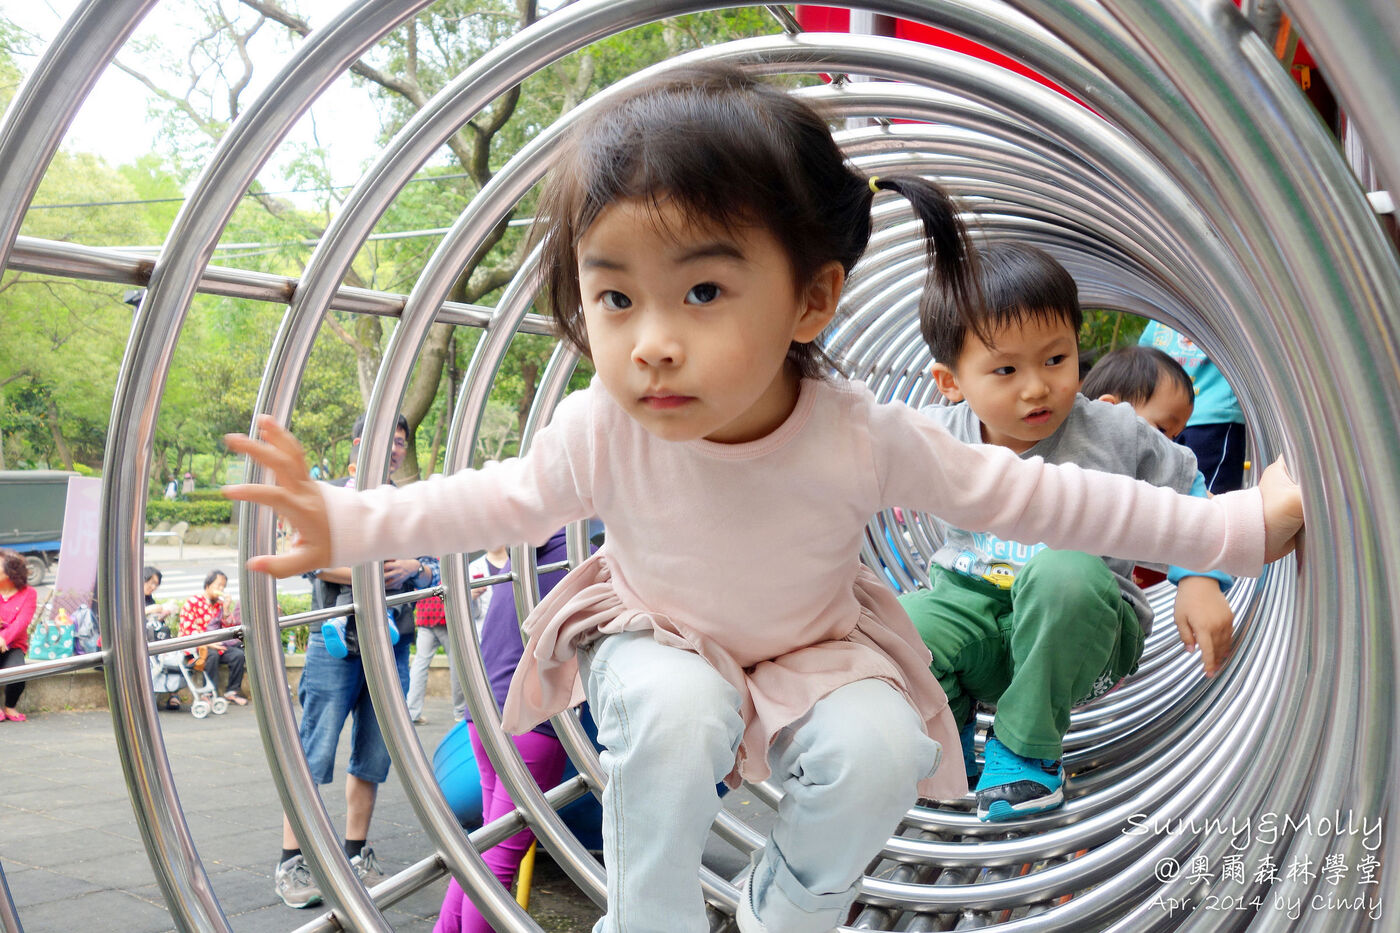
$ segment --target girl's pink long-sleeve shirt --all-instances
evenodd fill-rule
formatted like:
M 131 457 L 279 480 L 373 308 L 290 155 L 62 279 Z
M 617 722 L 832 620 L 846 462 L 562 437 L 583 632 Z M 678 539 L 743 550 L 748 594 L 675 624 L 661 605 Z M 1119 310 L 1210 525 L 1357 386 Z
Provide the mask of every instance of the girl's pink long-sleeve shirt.
M 1004 447 L 964 444 L 903 403 L 879 404 L 863 385 L 842 380 L 803 380 L 796 409 L 778 429 L 758 441 L 735 445 L 660 441 L 627 416 L 598 383 L 564 399 L 525 457 L 400 488 L 381 486 L 363 493 L 325 486 L 332 536 L 332 566 L 349 565 L 400 553 L 454 553 L 511 542 L 541 543 L 563 523 L 597 515 L 608 529 L 606 545 L 549 596 L 525 624 L 530 641 L 506 706 L 507 728 L 521 732 L 580 699 L 574 649 L 600 634 L 649 627 L 660 641 L 699 652 L 740 689 L 749 726 L 738 764 L 746 778 L 766 777 L 765 742 L 837 686 L 870 676 L 885 678 L 908 696 L 945 750 L 958 748 L 955 728 L 916 631 L 892 595 L 858 560 L 865 525 L 875 511 L 894 506 L 934 513 L 956 526 L 1052 547 L 1249 576 L 1260 572 L 1264 551 L 1263 508 L 1257 489 L 1200 500 L 1120 476 L 1019 458 Z M 956 796 L 966 789 L 959 755 L 947 754 L 933 779 L 920 786 L 926 796 Z

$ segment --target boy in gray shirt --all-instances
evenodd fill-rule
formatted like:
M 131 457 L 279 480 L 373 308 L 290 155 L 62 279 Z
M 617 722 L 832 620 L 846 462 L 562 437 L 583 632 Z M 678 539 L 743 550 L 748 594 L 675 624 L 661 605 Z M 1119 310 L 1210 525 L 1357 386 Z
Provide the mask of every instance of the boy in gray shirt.
M 1154 616 L 1141 590 L 1132 581 L 1132 563 L 1078 552 L 1053 551 L 1040 544 L 1009 541 L 940 524 L 945 537 L 930 569 L 931 588 L 900 597 L 933 656 L 932 666 L 962 727 L 963 748 L 970 778 L 976 770 L 972 750 L 976 700 L 996 701 L 997 709 L 976 791 L 980 820 L 1005 820 L 1058 807 L 1063 803 L 1062 743 L 1072 707 L 1100 695 L 1136 668 Z M 962 325 L 955 310 L 926 301 L 920 327 L 937 361 L 932 368 L 941 392 L 953 405 L 923 409 L 961 441 L 1002 445 L 1022 455 L 1135 477 L 1182 492 L 1203 493 L 1193 455 L 1137 416 L 1131 406 L 1092 401 L 1079 395 L 1078 333 L 1082 319 L 1075 282 L 1053 258 L 1035 247 L 995 243 L 980 251 L 978 276 L 985 319 L 975 334 Z M 1228 648 L 1233 618 L 1217 575 L 1181 575 L 1176 614 L 1198 644 L 1209 644 L 1212 663 Z

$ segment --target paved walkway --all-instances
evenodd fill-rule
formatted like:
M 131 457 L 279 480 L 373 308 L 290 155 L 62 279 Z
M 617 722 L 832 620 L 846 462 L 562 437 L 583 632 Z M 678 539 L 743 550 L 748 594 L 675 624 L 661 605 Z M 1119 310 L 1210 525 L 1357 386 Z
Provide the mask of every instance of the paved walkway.
M 137 830 L 117 754 L 109 715 L 104 711 L 35 714 L 27 723 L 0 722 L 0 863 L 26 933 L 67 933 L 74 930 L 110 930 L 125 933 L 157 933 L 174 929 Z M 160 720 L 183 811 L 216 895 L 236 931 L 286 931 L 313 919 L 321 910 L 291 911 L 274 895 L 272 873 L 280 848 L 281 809 L 266 764 L 252 707 L 233 707 L 225 716 L 196 720 L 188 713 L 161 713 Z M 387 872 L 403 869 L 432 851 L 426 833 L 419 827 L 402 786 L 393 775 L 381 790 L 369 839 Z M 546 857 L 538 865 L 531 910 L 548 930 L 585 932 L 599 912 Z M 430 932 L 447 883 L 445 878 L 385 911 L 395 930 Z M 419 738 L 429 755 L 451 725 L 450 701 L 430 697 L 424 707 L 430 724 L 419 727 Z M 335 825 L 344 826 L 343 774 L 323 792 Z M 342 769 L 349 750 L 343 746 L 338 761 Z
M 0 722 L 0 865 L 26 933 L 61 933 L 91 929 L 138 933 L 163 933 L 174 929 L 135 823 L 116 748 L 110 713 L 103 711 L 35 713 L 27 723 Z M 182 808 L 214 891 L 234 931 L 256 933 L 291 930 L 314 919 L 323 909 L 291 910 L 274 894 L 272 874 L 280 851 L 281 807 L 266 763 L 254 711 L 249 707 L 232 707 L 224 716 L 196 720 L 186 711 L 158 717 Z M 369 838 L 385 870 L 392 874 L 430 854 L 432 847 L 395 775 L 381 789 Z M 530 909 L 532 917 L 549 933 L 586 933 L 601 913 L 543 852 L 537 862 Z M 430 933 L 448 881 L 444 878 L 384 912 L 395 930 Z M 182 562 L 175 547 L 154 545 L 146 548 L 146 561 L 167 572 L 208 567 L 236 568 L 236 552 L 228 548 L 186 546 Z M 417 730 L 428 758 L 452 725 L 449 699 L 428 696 L 423 712 L 430 722 Z M 744 790 L 726 796 L 726 809 L 763 831 L 772 823 L 772 811 Z M 349 756 L 347 728 L 337 755 L 337 780 L 322 791 L 335 826 L 344 827 L 344 765 Z M 747 863 L 731 846 L 712 838 L 705 862 L 731 878 Z
M 25 723 L 0 722 L 0 865 L 26 933 L 69 933 L 74 930 L 165 933 L 174 929 L 135 823 L 107 711 L 36 713 Z M 256 933 L 292 930 L 320 915 L 321 907 L 298 911 L 285 907 L 273 891 L 273 869 L 280 850 L 281 807 L 264 756 L 252 706 L 231 708 L 224 716 L 196 720 L 186 711 L 159 715 L 182 809 L 215 893 L 234 931 Z M 369 839 L 387 872 L 394 873 L 429 855 L 431 847 L 396 776 L 382 787 Z M 536 863 L 530 915 L 547 933 L 587 933 L 601 912 L 542 851 Z M 430 933 L 447 884 L 445 877 L 384 912 L 395 930 Z M 429 721 L 417 733 L 429 757 L 452 724 L 449 699 L 429 696 L 423 712 Z M 773 812 L 744 789 L 726 795 L 726 810 L 766 833 Z M 348 757 L 348 728 L 338 754 L 338 779 L 322 791 L 334 824 L 344 827 L 343 766 Z M 718 871 L 733 877 L 747 862 L 732 847 L 712 837 L 704 860 Z

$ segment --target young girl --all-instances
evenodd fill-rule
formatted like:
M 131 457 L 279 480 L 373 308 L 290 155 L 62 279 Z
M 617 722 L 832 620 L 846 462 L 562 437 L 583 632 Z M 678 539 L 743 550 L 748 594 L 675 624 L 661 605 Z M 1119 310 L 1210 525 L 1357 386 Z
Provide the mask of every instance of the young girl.
M 866 179 L 849 169 L 821 117 L 794 98 L 736 71 L 705 69 L 671 73 L 583 121 L 540 210 L 550 301 L 564 338 L 594 361 L 594 385 L 564 399 L 525 457 L 405 487 L 352 492 L 312 482 L 299 443 L 268 417 L 256 422 L 262 440 L 230 435 L 227 443 L 272 471 L 278 485 L 227 486 L 226 496 L 275 507 L 301 532 L 291 553 L 253 557 L 248 568 L 280 576 L 402 552 L 460 552 L 502 541 L 543 542 L 561 523 L 596 515 L 607 523 L 608 542 L 543 600 L 524 625 L 530 639 L 505 704 L 505 727 L 520 733 L 588 695 L 602 742 L 608 906 L 597 932 L 704 933 L 708 928 L 698 874 L 703 846 L 720 805 L 715 783 L 776 776 L 786 792 L 774 829 L 744 878 L 737 916 L 743 933 L 827 931 L 843 920 L 863 871 L 918 796 L 958 797 L 967 787 L 957 755 L 958 734 L 918 636 L 892 594 L 858 558 L 865 523 L 880 507 L 909 506 L 1012 539 L 1247 573 L 1287 551 L 1301 522 L 1301 497 L 1279 466 L 1260 490 L 1202 501 L 1114 476 L 1020 460 L 1007 449 L 963 445 L 910 408 L 878 404 L 866 388 L 832 376 L 815 342 L 835 313 L 847 274 L 866 247 L 875 188 L 909 197 L 931 237 L 938 288 L 967 297 L 965 246 L 950 201 L 932 184 L 913 177 Z

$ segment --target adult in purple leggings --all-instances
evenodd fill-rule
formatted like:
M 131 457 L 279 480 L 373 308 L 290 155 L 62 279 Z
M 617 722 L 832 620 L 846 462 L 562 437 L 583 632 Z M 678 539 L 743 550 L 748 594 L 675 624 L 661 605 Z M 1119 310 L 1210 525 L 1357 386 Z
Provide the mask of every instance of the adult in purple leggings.
M 505 582 L 494 585 L 490 603 L 481 627 L 480 640 L 483 660 L 498 707 L 504 703 L 509 683 L 523 653 L 512 584 Z M 547 722 L 528 734 L 512 737 L 531 776 L 542 789 L 550 789 L 560 782 L 567 757 L 551 726 Z M 433 933 L 489 933 L 492 929 L 454 878 L 450 882 Z M 481 779 L 483 825 L 513 810 L 516 806 L 490 762 L 473 722 L 468 724 L 470 739 Z M 535 836 L 527 828 L 483 853 L 483 860 L 506 890 L 513 884 L 520 862 Z M 541 566 L 566 559 L 565 532 L 561 529 L 543 546 L 536 550 L 536 563 Z M 540 575 L 540 594 L 546 593 L 565 576 L 562 570 Z M 495 567 L 487 561 L 491 576 L 510 567 Z

